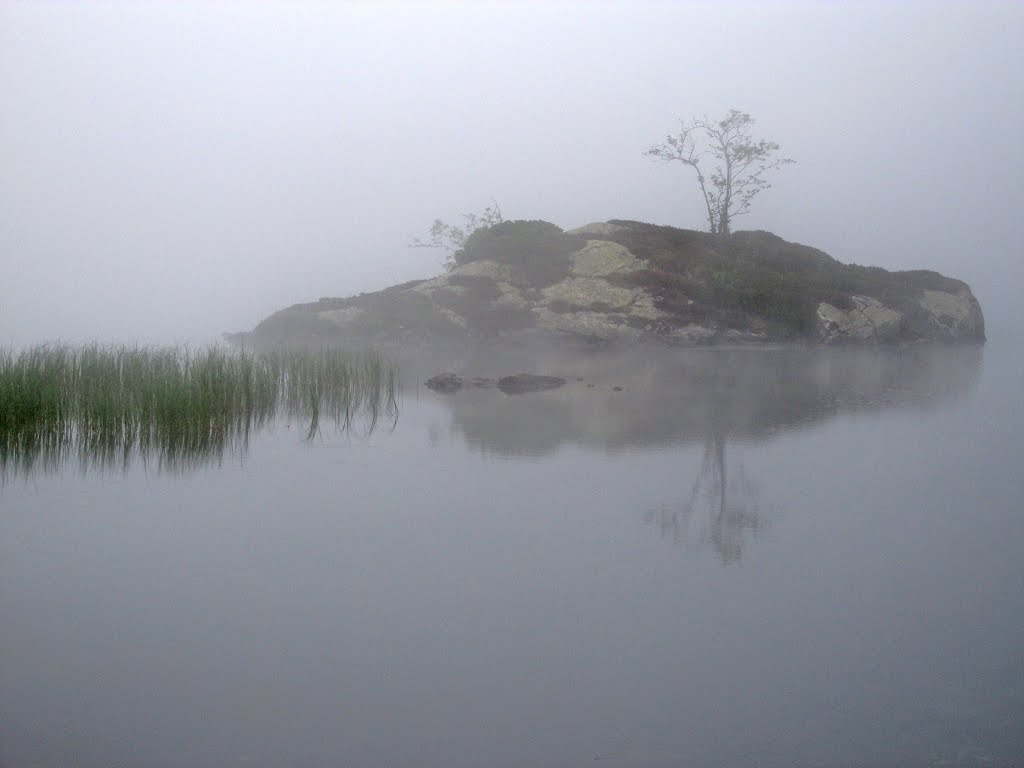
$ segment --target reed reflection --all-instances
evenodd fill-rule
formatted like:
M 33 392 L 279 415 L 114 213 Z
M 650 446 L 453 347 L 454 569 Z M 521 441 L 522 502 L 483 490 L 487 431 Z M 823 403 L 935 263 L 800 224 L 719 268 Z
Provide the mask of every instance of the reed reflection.
M 75 460 L 82 470 L 127 469 L 136 459 L 161 470 L 183 471 L 245 453 L 252 434 L 282 416 L 308 423 L 307 436 L 312 438 L 325 420 L 346 431 L 357 424 L 370 431 L 383 419 L 397 419 L 397 370 L 374 352 L 272 350 L 260 354 L 217 347 L 197 351 L 175 348 L 158 348 L 46 345 L 17 352 L 0 351 L 0 479 L 42 471 L 56 471 Z

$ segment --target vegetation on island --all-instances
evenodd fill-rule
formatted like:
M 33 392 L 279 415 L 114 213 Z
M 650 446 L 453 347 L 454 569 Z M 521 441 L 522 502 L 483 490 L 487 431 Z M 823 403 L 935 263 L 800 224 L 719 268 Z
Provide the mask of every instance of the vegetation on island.
M 793 159 L 775 157 L 780 147 L 776 142 L 754 138 L 752 132 L 755 119 L 748 113 L 733 108 L 722 118 L 716 121 L 706 116 L 680 123 L 679 129 L 645 151 L 644 156 L 669 163 L 678 162 L 693 169 L 704 203 L 709 233 L 726 235 L 731 234 L 733 219 L 749 212 L 754 198 L 772 186 L 767 177 L 769 173 L 794 163 Z M 506 223 L 499 204 L 493 201 L 479 213 L 464 213 L 462 225 L 450 224 L 439 218 L 434 219 L 426 237 L 413 237 L 409 247 L 441 249 L 447 251 L 443 267 L 449 271 L 475 257 L 471 255 L 474 244 L 472 236 Z
M 766 231 L 733 231 L 733 220 L 749 212 L 756 197 L 771 187 L 770 174 L 796 161 L 779 155 L 779 143 L 754 136 L 754 117 L 733 108 L 722 119 L 701 118 L 681 122 L 678 130 L 647 149 L 646 157 L 693 169 L 702 198 L 707 232 L 621 220 L 593 223 L 568 232 L 545 220 L 506 220 L 496 200 L 481 213 L 463 213 L 461 226 L 435 219 L 426 238 L 414 238 L 410 246 L 445 249 L 445 275 L 398 285 L 375 293 L 295 305 L 269 316 L 252 331 L 254 340 L 327 339 L 344 335 L 384 342 L 414 343 L 429 338 L 491 338 L 533 329 L 594 339 L 659 338 L 680 343 L 805 340 L 826 343 L 899 343 L 923 340 L 984 341 L 984 321 L 981 308 L 965 283 L 925 270 L 895 272 L 839 262 L 820 250 L 784 240 Z
M 429 230 L 426 238 L 414 237 L 409 247 L 442 249 L 448 252 L 443 267 L 450 271 L 458 264 L 453 255 L 465 247 L 469 239 L 477 230 L 489 228 L 502 223 L 504 219 L 499 204 L 493 200 L 491 205 L 487 207 L 479 214 L 470 212 L 462 214 L 463 226 L 449 224 L 440 219 L 435 219 Z
M 380 419 L 397 416 L 397 369 L 374 351 L 355 354 L 336 350 L 277 350 L 259 354 L 216 347 L 199 350 L 113 346 L 42 345 L 20 351 L 0 350 L 0 477 L 38 467 L 55 468 L 76 457 L 83 467 L 127 466 L 133 459 L 154 460 L 160 468 L 178 469 L 246 450 L 249 434 L 280 416 L 304 421 L 307 436 L 314 436 L 325 419 L 333 422 L 340 431 L 359 424 L 372 431 Z
M 724 118 L 715 120 L 705 117 L 686 122 L 681 121 L 679 130 L 644 152 L 645 156 L 666 162 L 678 162 L 693 169 L 704 201 L 709 232 L 724 235 L 731 234 L 733 218 L 749 212 L 754 197 L 772 186 L 767 179 L 768 173 L 796 161 L 788 158 L 776 158 L 775 154 L 780 148 L 776 142 L 753 138 L 752 129 L 755 119 L 744 112 L 732 108 Z
M 928 270 L 895 271 L 843 263 L 812 247 L 790 242 L 765 231 L 711 233 L 625 220 L 599 221 L 567 232 L 547 221 L 507 220 L 475 230 L 451 256 L 456 268 L 438 277 L 397 285 L 378 292 L 295 305 L 273 314 L 240 338 L 260 344 L 344 338 L 377 344 L 415 344 L 432 339 L 495 338 L 529 332 L 568 334 L 587 339 L 658 339 L 681 344 L 798 340 L 825 343 L 901 343 L 928 340 L 984 342 L 984 321 L 980 306 L 964 282 Z
M 842 263 L 816 248 L 788 242 L 766 231 L 746 231 L 724 236 L 630 221 L 612 221 L 620 228 L 606 236 L 649 264 L 649 268 L 616 278 L 622 284 L 640 286 L 653 293 L 659 308 L 670 313 L 680 324 L 697 323 L 765 334 L 769 338 L 782 340 L 812 337 L 815 332 L 817 307 L 824 302 L 844 310 L 853 309 L 852 296 L 868 296 L 888 306 L 905 308 L 912 323 L 918 310 L 917 297 L 923 289 L 955 293 L 967 287 L 963 282 L 928 270 L 891 272 L 881 268 Z
M 541 220 L 513 220 L 476 230 L 466 241 L 463 247 L 453 254 L 453 260 L 458 267 L 472 262 L 487 260 L 506 265 L 516 270 L 521 280 L 539 288 L 555 283 L 567 276 L 571 267 L 571 255 L 586 244 L 586 237 L 566 233 L 555 224 Z

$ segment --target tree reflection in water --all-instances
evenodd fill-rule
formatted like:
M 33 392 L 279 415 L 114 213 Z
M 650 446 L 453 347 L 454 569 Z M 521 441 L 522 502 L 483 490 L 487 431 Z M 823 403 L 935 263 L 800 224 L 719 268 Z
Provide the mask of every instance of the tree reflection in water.
M 481 348 L 447 362 L 432 357 L 422 376 L 449 369 L 468 376 L 496 376 L 518 370 L 562 376 L 568 383 L 559 390 L 507 397 L 496 391 L 465 391 L 452 395 L 426 395 L 451 412 L 450 431 L 482 451 L 503 456 L 549 456 L 565 445 L 581 446 L 611 455 L 704 444 L 703 458 L 692 485 L 673 499 L 647 506 L 641 517 L 672 540 L 709 546 L 724 563 L 740 559 L 746 540 L 765 528 L 768 521 L 755 484 L 727 450 L 729 442 L 757 443 L 846 414 L 860 411 L 894 409 L 928 409 L 969 394 L 979 377 L 983 356 L 982 348 L 929 345 L 905 348 L 736 347 L 680 349 L 657 347 L 622 347 L 586 352 L 563 347 L 503 349 Z
M 647 513 L 647 521 L 658 526 L 663 536 L 676 542 L 695 541 L 701 545 L 709 545 L 723 562 L 738 561 L 741 555 L 746 532 L 756 533 L 765 526 L 760 511 L 759 492 L 741 464 L 732 472 L 727 471 L 726 454 L 726 436 L 720 432 L 714 432 L 706 439 L 702 464 L 688 498 L 676 505 L 663 505 Z

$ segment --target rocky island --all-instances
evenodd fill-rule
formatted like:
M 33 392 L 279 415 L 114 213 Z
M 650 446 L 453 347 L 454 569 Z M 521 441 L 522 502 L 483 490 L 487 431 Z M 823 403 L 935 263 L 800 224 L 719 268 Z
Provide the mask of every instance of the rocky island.
M 722 235 L 614 219 L 566 231 L 544 221 L 507 221 L 474 232 L 454 255 L 454 268 L 439 276 L 345 298 L 327 298 L 286 308 L 265 319 L 253 331 L 230 336 L 234 341 L 255 344 L 356 342 L 382 344 L 416 344 L 430 341 L 565 336 L 591 340 L 658 340 L 680 344 L 806 341 L 829 345 L 849 343 L 896 344 L 920 341 L 984 342 L 984 321 L 980 305 L 966 283 L 926 270 L 892 272 L 879 268 L 844 264 L 815 248 L 786 241 L 766 231 L 745 231 Z

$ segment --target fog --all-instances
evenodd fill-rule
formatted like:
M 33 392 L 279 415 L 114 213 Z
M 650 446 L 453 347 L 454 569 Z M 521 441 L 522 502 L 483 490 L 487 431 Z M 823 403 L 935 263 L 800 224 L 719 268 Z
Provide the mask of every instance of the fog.
M 608 218 L 628 218 L 692 228 L 704 226 L 694 181 L 684 168 L 653 163 L 641 153 L 687 118 L 739 108 L 755 116 L 759 135 L 777 141 L 798 164 L 785 168 L 736 229 L 766 229 L 856 263 L 937 270 L 969 281 L 986 312 L 990 333 L 1016 327 L 1024 317 L 1016 294 L 1024 274 L 1017 219 L 1024 208 L 1024 82 L 1024 6 L 1015 3 L 839 4 L 490 4 L 6 3 L 0 7 L 0 345 L 52 340 L 202 341 L 251 326 L 288 304 L 367 291 L 439 272 L 443 253 L 406 247 L 438 217 L 452 222 L 497 200 L 507 218 L 543 218 L 566 228 Z

